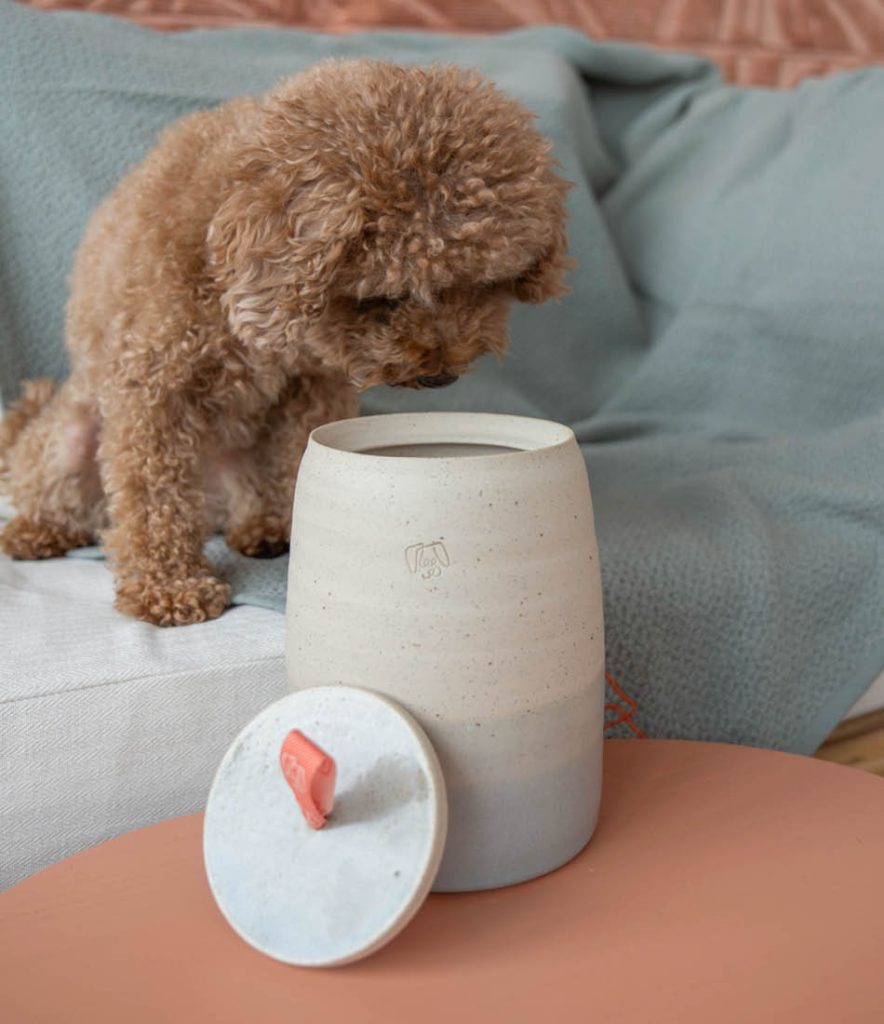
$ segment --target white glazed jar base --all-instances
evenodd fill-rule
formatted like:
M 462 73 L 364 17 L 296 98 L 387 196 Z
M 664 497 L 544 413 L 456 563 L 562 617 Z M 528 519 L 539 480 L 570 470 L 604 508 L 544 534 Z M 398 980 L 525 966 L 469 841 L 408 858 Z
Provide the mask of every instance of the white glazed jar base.
M 449 890 L 488 888 L 533 878 L 566 862 L 587 843 L 595 826 L 600 794 L 604 683 L 604 645 L 600 575 L 585 463 L 570 429 L 551 422 L 486 414 L 430 413 L 371 417 L 326 425 L 313 432 L 301 466 L 294 504 L 287 618 L 287 670 L 293 688 L 342 683 L 376 690 L 398 701 L 422 723 L 439 755 L 449 795 L 449 836 L 435 888 Z

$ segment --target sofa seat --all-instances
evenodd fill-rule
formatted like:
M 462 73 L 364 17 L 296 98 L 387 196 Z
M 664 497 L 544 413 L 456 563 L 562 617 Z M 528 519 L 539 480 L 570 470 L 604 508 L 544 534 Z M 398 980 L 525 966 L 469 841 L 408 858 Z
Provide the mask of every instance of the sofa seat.
M 112 578 L 104 562 L 72 558 L 30 563 L 0 557 L 0 889 L 51 863 L 116 834 L 203 808 L 213 773 L 234 736 L 250 718 L 286 692 L 284 661 L 284 618 L 277 612 L 255 607 L 234 607 L 216 621 L 180 629 L 160 629 L 114 612 Z
M 112 578 L 105 562 L 72 558 L 30 563 L 0 558 L 0 890 L 68 855 L 129 830 L 203 808 L 215 768 L 235 735 L 254 715 L 287 692 L 284 665 L 284 618 L 277 612 L 251 606 L 234 607 L 216 621 L 179 629 L 161 629 L 114 612 Z M 847 716 L 884 706 L 884 675 Z

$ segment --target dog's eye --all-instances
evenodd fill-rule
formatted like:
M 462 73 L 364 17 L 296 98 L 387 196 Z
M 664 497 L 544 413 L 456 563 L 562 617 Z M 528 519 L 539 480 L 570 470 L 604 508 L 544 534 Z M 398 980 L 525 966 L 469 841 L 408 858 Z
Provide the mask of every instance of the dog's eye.
M 372 297 L 357 300 L 356 305 L 358 312 L 363 313 L 372 313 L 389 314 L 402 305 L 404 298 L 393 298 L 381 296 L 382 297 Z

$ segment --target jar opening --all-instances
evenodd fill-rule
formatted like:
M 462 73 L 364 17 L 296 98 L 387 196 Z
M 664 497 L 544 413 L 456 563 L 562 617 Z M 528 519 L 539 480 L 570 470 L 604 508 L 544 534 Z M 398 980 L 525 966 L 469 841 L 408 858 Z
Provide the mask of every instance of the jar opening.
M 405 457 L 424 458 L 459 458 L 506 454 L 524 450 L 509 446 L 467 443 L 428 442 L 415 444 L 400 444 L 362 450 L 361 454 L 399 458 Z
M 514 416 L 480 413 L 432 413 L 367 416 L 325 424 L 312 432 L 311 441 L 324 447 L 356 455 L 419 459 L 506 457 L 561 445 L 573 440 L 573 432 L 566 426 L 550 421 Z

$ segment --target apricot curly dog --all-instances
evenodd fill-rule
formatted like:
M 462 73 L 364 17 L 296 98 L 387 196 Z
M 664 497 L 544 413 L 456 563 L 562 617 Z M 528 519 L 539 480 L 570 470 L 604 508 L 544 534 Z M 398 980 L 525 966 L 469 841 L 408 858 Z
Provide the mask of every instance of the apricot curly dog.
M 567 189 L 529 112 L 477 74 L 452 66 L 412 67 L 358 60 L 325 62 L 283 81 L 262 98 L 241 98 L 184 118 L 166 130 L 145 160 L 130 171 L 93 215 L 75 259 L 65 326 L 72 374 L 58 391 L 49 380 L 30 381 L 0 427 L 0 467 L 17 512 L 0 539 L 6 553 L 21 559 L 47 558 L 102 539 L 113 562 L 117 609 L 159 625 L 188 624 L 218 616 L 229 603 L 230 586 L 215 576 L 202 551 L 207 533 L 222 528 L 230 546 L 250 556 L 269 556 L 287 549 L 296 467 L 312 427 L 357 413 L 357 391 L 380 383 L 430 388 L 452 382 L 483 352 L 504 352 L 511 300 L 538 303 L 565 291 L 564 199 Z

